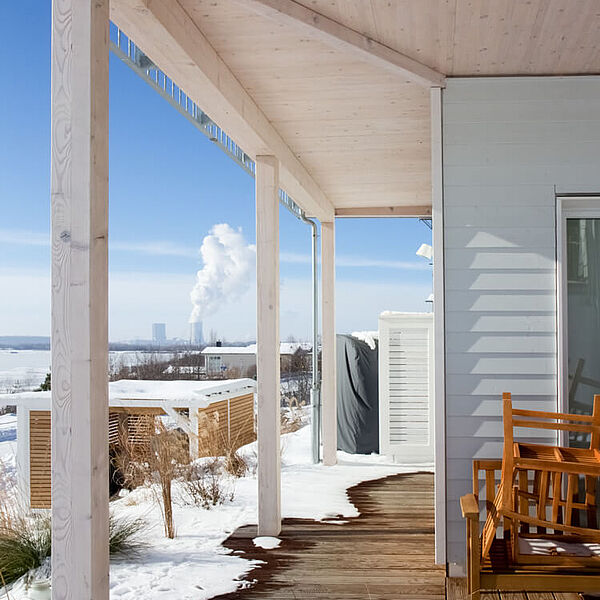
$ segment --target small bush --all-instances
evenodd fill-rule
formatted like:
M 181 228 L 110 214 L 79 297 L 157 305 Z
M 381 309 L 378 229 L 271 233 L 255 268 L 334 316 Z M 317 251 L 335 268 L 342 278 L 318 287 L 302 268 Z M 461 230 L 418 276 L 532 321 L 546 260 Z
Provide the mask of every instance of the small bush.
M 195 462 L 190 464 L 183 480 L 183 491 L 182 495 L 184 502 L 192 504 L 208 510 L 227 501 L 233 501 L 234 495 L 234 491 L 220 459 L 214 458 L 206 462 Z

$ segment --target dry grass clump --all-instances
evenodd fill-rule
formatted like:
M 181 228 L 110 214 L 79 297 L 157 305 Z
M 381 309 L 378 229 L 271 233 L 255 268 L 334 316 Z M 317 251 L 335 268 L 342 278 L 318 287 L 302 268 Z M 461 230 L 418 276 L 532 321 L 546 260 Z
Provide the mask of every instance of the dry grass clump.
M 50 512 L 30 513 L 14 496 L 0 505 L 0 574 L 5 586 L 10 584 L 29 572 L 42 566 L 51 555 L 52 532 Z M 146 527 L 146 522 L 142 519 L 117 518 L 110 514 L 109 529 L 109 550 L 111 556 L 132 557 L 136 556 L 147 545 L 141 537 L 141 533 Z
M 131 558 L 137 557 L 148 545 L 142 536 L 142 532 L 146 530 L 147 524 L 142 518 L 114 517 L 111 513 L 109 523 L 109 552 L 111 556 Z
M 304 425 L 303 415 L 302 410 L 294 407 L 292 407 L 281 410 L 281 421 L 280 430 L 281 434 L 292 433 L 301 429 Z
M 0 572 L 5 583 L 10 584 L 31 570 L 40 567 L 46 558 L 50 556 L 51 548 L 51 521 L 49 515 L 32 515 L 24 514 L 16 504 L 12 506 L 3 505 L 0 511 Z
M 223 465 L 226 472 L 235 477 L 242 477 L 248 472 L 248 467 L 243 457 L 239 454 L 238 450 L 240 446 L 239 439 L 241 429 L 238 429 L 238 433 L 234 436 L 229 435 L 220 426 L 219 412 L 209 416 L 204 414 L 200 415 L 199 419 L 200 423 L 200 432 L 198 443 L 200 456 L 217 457 L 224 457 Z
M 214 507 L 234 500 L 234 491 L 231 480 L 228 476 L 222 459 L 217 457 L 204 461 L 197 461 L 190 464 L 182 483 L 182 501 L 208 510 Z

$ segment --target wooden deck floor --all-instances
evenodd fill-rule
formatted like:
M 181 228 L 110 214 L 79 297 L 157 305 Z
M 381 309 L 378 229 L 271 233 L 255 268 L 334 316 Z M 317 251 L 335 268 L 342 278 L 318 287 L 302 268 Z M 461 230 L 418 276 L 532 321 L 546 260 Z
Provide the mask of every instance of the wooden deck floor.
M 530 592 L 526 593 L 522 592 L 485 592 L 481 594 L 481 600 L 581 600 L 579 594 L 571 593 L 550 593 Z M 466 579 L 453 579 L 447 580 L 447 600 L 468 600 Z
M 251 588 L 218 597 L 222 600 L 309 600 L 396 600 L 403 598 L 414 600 L 445 600 L 445 570 L 434 565 L 433 475 L 429 474 L 411 474 L 394 476 L 371 482 L 365 482 L 349 490 L 350 499 L 361 513 L 359 517 L 347 520 L 336 518 L 325 523 L 299 520 L 285 520 L 281 536 L 282 542 L 279 548 L 267 551 L 255 548 L 251 539 L 257 534 L 254 527 L 241 528 L 228 539 L 225 546 L 249 558 L 265 561 L 264 565 L 250 573 L 246 579 L 257 581 Z

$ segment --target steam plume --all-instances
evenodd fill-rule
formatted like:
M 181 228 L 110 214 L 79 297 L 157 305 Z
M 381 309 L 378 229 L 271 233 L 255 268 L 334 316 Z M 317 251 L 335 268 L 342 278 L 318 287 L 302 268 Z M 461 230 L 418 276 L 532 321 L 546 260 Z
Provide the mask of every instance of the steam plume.
M 215 224 L 203 240 L 200 251 L 204 267 L 197 272 L 196 283 L 190 294 L 193 307 L 190 319 L 191 323 L 197 322 L 216 312 L 222 304 L 239 299 L 249 287 L 254 273 L 256 254 L 256 250 L 254 245 L 247 244 L 241 229 L 235 230 L 228 224 Z

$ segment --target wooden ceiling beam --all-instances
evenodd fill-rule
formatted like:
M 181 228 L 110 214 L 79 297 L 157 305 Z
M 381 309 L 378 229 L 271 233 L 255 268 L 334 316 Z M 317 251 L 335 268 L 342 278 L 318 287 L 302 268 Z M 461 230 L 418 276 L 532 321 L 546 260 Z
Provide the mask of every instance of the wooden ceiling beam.
M 346 51 L 351 50 L 363 59 L 426 87 L 445 87 L 445 75 L 365 35 L 347 27 L 293 0 L 234 0 L 239 4 L 244 6 L 261 15 L 307 30 L 327 43 L 333 45 Z
M 334 217 L 334 208 L 311 175 L 217 53 L 192 19 L 177 0 L 110 0 L 111 20 L 128 35 L 154 62 L 164 72 L 253 158 L 259 155 L 274 154 L 280 162 L 280 186 L 310 215 L 329 222 Z
M 337 218 L 352 217 L 375 218 L 373 217 L 401 217 L 424 218 L 430 218 L 432 214 L 432 206 L 385 206 L 383 207 L 348 207 L 338 208 L 334 211 Z

